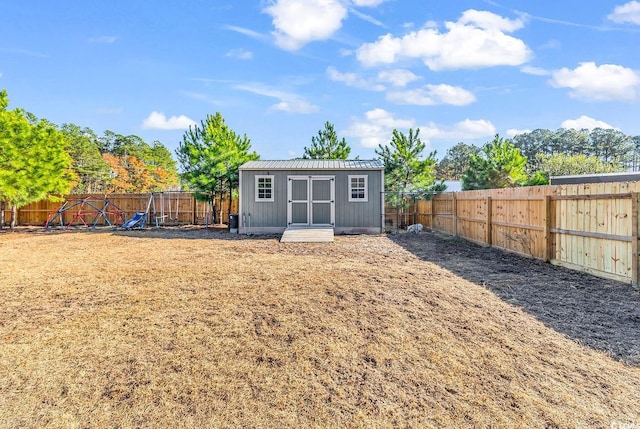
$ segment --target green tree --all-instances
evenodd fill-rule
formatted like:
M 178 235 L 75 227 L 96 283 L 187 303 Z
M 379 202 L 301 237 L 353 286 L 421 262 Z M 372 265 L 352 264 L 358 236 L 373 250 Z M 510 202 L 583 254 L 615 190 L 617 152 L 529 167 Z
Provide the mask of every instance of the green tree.
M 552 155 L 538 154 L 537 157 L 540 169 L 547 177 L 556 176 L 588 174 L 611 173 L 624 171 L 623 166 L 618 162 L 604 162 L 598 157 L 593 155 L 589 156 L 584 154 L 572 155 L 557 153 Z
M 123 152 L 125 147 L 132 145 L 132 142 L 122 135 L 114 132 L 110 130 L 106 130 L 103 135 L 103 136 L 98 139 L 99 144 L 101 153 L 109 153 L 115 155 L 121 155 Z
M 468 145 L 463 142 L 459 142 L 454 146 L 448 149 L 443 159 L 438 164 L 436 168 L 437 177 L 450 180 L 459 180 L 460 178 L 469 167 L 471 154 L 479 154 L 482 149 L 474 145 Z
M 37 120 L 34 116 L 19 109 L 8 110 L 8 95 L 3 89 L 0 93 L 0 201 L 7 201 L 11 208 L 11 229 L 16 225 L 17 208 L 35 201 L 46 199 L 54 199 L 56 195 L 67 193 L 71 188 L 74 175 L 71 168 L 72 160 L 66 150 L 66 141 L 64 135 L 54 126 L 45 120 Z M 4 221 L 4 212 L 1 219 Z
M 375 152 L 383 161 L 385 168 L 385 190 L 397 192 L 429 192 L 434 190 L 435 178 L 436 153 L 432 152 L 426 157 L 422 159 L 422 153 L 426 146 L 419 138 L 419 130 L 410 129 L 408 135 L 394 129 L 391 142 L 387 145 L 379 145 Z M 436 190 L 442 191 L 441 187 Z
M 628 136 L 617 130 L 596 128 L 590 131 L 586 129 L 577 130 L 561 128 L 555 131 L 538 129 L 531 132 L 518 135 L 512 139 L 512 143 L 521 150 L 522 155 L 528 158 L 527 172 L 532 173 L 540 170 L 537 154 L 551 155 L 558 154 L 596 156 L 604 163 L 621 163 L 625 166 L 635 169 L 640 168 L 637 159 L 638 147 L 633 137 Z
M 420 140 L 419 135 L 420 130 L 416 129 L 415 133 L 410 128 L 408 136 L 394 128 L 391 142 L 387 145 L 379 145 L 375 152 L 382 160 L 384 164 L 384 171 L 385 191 L 390 192 L 385 195 L 385 203 L 394 206 L 401 213 L 405 211 L 413 199 L 408 193 L 417 193 L 429 199 L 433 193 L 445 191 L 446 187 L 443 181 L 436 183 L 435 178 L 435 171 L 436 161 L 434 152 L 423 158 L 422 153 L 426 147 L 425 143 Z
M 619 162 L 626 163 L 632 160 L 635 147 L 632 137 L 626 135 L 618 130 L 610 129 L 595 128 L 590 132 L 589 137 L 592 149 L 589 154 L 597 156 L 603 163 Z
M 539 169 L 535 162 L 537 153 L 551 154 L 553 151 L 552 145 L 554 141 L 552 131 L 545 129 L 537 129 L 530 132 L 516 135 L 510 140 L 515 147 L 519 148 L 522 155 L 527 158 L 528 162 L 526 168 L 527 172 L 532 173 Z
M 592 150 L 590 143 L 588 131 L 583 129 L 581 130 L 561 128 L 550 134 L 550 140 L 546 154 L 562 153 L 571 155 L 584 154 L 589 154 Z M 535 161 L 535 154 L 533 157 Z
M 327 121 L 324 129 L 319 131 L 317 136 L 313 136 L 311 147 L 305 147 L 303 157 L 305 159 L 348 159 L 351 149 L 345 139 L 339 140 L 333 125 Z
M 191 127 L 183 134 L 183 139 L 176 152 L 183 171 L 182 177 L 192 188 L 199 192 L 199 197 L 210 201 L 214 208 L 216 195 L 222 200 L 225 193 L 230 197 L 238 185 L 238 168 L 245 162 L 259 158 L 256 152 L 251 152 L 251 146 L 249 138 L 245 135 L 241 136 L 237 134 L 226 125 L 223 116 L 218 112 L 215 116 L 209 115 L 202 121 L 200 126 Z
M 149 148 L 148 154 L 144 154 L 143 158 L 146 162 L 154 166 L 159 167 L 167 171 L 176 170 L 176 162 L 171 153 L 162 143 L 158 141 L 154 141 L 152 145 Z
M 73 160 L 73 170 L 76 176 L 74 180 L 74 186 L 71 191 L 73 193 L 89 193 L 104 192 L 111 179 L 109 164 L 103 160 L 101 153 L 97 135 L 89 128 L 83 128 L 74 124 L 63 124 L 59 129 L 64 136 L 67 144 L 67 151 Z
M 151 173 L 154 185 L 154 190 L 165 190 L 178 187 L 179 181 L 176 162 L 168 148 L 158 141 L 154 141 L 150 147 L 147 154 L 142 158 Z
M 479 155 L 471 155 L 469 168 L 462 177 L 462 190 L 486 189 L 501 188 L 519 186 L 525 185 L 527 181 L 527 175 L 525 169 L 527 162 L 527 158 L 521 155 L 520 149 L 514 146 L 509 140 L 503 139 L 496 135 L 493 141 L 488 143 L 483 146 L 482 151 Z

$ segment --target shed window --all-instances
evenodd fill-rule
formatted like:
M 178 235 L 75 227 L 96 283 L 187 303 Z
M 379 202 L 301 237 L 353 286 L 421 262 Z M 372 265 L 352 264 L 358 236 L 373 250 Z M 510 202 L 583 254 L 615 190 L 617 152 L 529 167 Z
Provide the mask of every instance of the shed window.
M 349 175 L 349 202 L 368 202 L 368 176 L 364 175 Z
M 255 191 L 255 202 L 274 202 L 273 187 L 274 175 L 259 175 L 255 177 L 256 182 Z

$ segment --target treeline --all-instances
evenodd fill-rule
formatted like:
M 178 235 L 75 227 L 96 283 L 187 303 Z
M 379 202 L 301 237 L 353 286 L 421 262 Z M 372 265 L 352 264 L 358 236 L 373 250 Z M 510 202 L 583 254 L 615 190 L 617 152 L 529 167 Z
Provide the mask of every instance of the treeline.
M 616 164 L 626 170 L 631 169 L 635 171 L 640 168 L 640 136 L 629 136 L 617 130 L 596 128 L 592 130 L 559 129 L 555 131 L 540 129 L 514 136 L 511 140 L 514 146 L 520 149 L 522 155 L 528 158 L 527 167 L 528 171 L 536 171 L 540 166 L 540 155 L 551 156 L 555 154 L 576 155 L 583 155 L 589 157 L 595 157 L 603 163 Z
M 496 169 L 509 170 L 514 179 L 508 182 L 513 186 L 546 184 L 551 176 L 618 172 L 631 170 L 636 171 L 640 169 L 640 136 L 629 136 L 617 130 L 596 128 L 592 130 L 559 129 L 555 131 L 540 129 L 518 135 L 509 140 L 505 140 L 498 137 L 481 147 L 461 142 L 449 149 L 444 157 L 437 165 L 437 176 L 448 180 L 459 180 L 471 174 L 470 169 L 487 168 L 490 164 Z
M 108 130 L 100 137 L 94 131 L 86 127 L 82 128 L 73 124 L 64 124 L 59 128 L 67 144 L 67 150 L 72 159 L 72 169 L 75 176 L 71 193 L 142 193 L 174 189 L 178 188 L 179 180 L 175 161 L 170 152 L 164 145 L 157 141 L 149 144 L 136 135 L 122 135 Z

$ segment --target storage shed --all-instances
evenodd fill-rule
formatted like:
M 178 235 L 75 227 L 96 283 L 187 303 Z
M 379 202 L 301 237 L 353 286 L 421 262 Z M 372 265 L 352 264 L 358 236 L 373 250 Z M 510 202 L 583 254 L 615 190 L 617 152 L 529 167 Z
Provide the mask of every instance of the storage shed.
M 298 159 L 281 161 L 251 161 L 242 165 L 239 170 L 240 177 L 239 198 L 239 233 L 282 233 L 288 228 L 332 228 L 335 233 L 379 233 L 383 231 L 384 208 L 382 193 L 384 189 L 384 168 L 382 162 L 377 160 L 311 160 Z

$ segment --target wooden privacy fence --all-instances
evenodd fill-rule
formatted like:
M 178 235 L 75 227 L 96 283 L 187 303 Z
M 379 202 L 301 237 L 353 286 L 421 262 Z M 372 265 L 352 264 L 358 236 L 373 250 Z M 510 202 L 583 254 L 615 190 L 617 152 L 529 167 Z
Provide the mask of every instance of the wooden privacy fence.
M 640 182 L 607 183 L 530 187 L 458 192 L 436 195 L 430 200 L 411 199 L 399 209 L 388 204 L 385 210 L 385 225 L 397 228 L 419 222 L 428 228 L 457 236 L 483 245 L 495 247 L 597 275 L 638 285 L 640 278 L 639 251 L 638 247 Z M 205 224 L 212 214 L 210 204 L 197 201 L 191 192 L 166 192 L 154 194 L 151 222 L 157 217 L 163 225 Z M 18 224 L 45 226 L 47 218 L 59 208 L 62 203 L 42 201 L 25 206 L 18 211 Z M 136 211 L 145 211 L 149 201 L 149 194 L 114 194 L 105 196 L 130 218 Z M 222 201 L 222 223 L 228 223 L 229 203 L 233 214 L 238 212 L 238 201 Z M 65 225 L 74 218 L 72 210 L 64 219 Z M 83 199 L 87 195 L 69 195 L 67 199 Z M 8 207 L 5 215 L 8 223 Z
M 150 215 L 149 224 L 154 224 L 156 217 L 160 225 L 203 225 L 211 222 L 211 216 L 212 212 L 210 203 L 198 201 L 192 192 L 163 192 L 154 194 L 150 205 L 150 194 L 120 194 L 98 195 L 75 194 L 63 197 L 68 200 L 81 203 L 63 214 L 63 221 L 65 225 L 73 221 L 80 211 L 84 211 L 88 222 L 93 221 L 91 217 L 96 210 L 88 204 L 81 205 L 83 201 L 107 200 L 125 213 L 127 219 L 131 218 L 136 212 L 145 212 L 149 206 Z M 50 216 L 62 206 L 63 202 L 40 201 L 21 207 L 18 211 L 17 220 L 19 225 L 44 226 Z M 222 208 L 221 219 L 217 219 L 217 223 L 228 223 L 229 199 L 222 201 Z M 235 198 L 231 203 L 231 213 L 237 213 L 238 203 Z M 219 217 L 220 201 L 216 198 L 216 219 Z M 10 215 L 10 211 L 8 207 L 5 213 L 5 221 L 8 225 Z M 111 222 L 116 220 L 114 214 L 108 214 Z M 100 207 L 100 203 L 92 203 L 92 205 Z M 105 222 L 99 222 L 100 226 Z
M 403 209 L 404 224 L 419 223 L 431 229 L 453 235 L 487 246 L 491 246 L 596 275 L 638 285 L 640 273 L 638 243 L 638 213 L 640 182 L 609 183 L 547 186 L 457 192 L 437 195 L 430 200 L 418 200 Z M 400 217 L 394 207 L 386 207 L 385 224 L 394 224 Z

